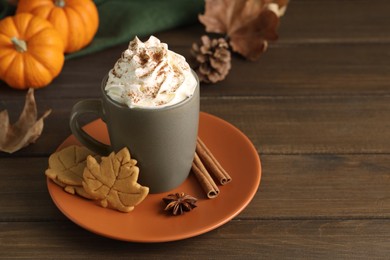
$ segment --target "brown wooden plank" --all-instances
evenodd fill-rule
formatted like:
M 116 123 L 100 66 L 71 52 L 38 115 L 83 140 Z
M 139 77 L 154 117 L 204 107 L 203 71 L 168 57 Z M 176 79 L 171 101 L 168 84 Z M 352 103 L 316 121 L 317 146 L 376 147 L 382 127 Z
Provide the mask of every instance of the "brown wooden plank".
M 390 153 L 390 96 L 314 96 L 312 97 L 232 97 L 210 98 L 202 97 L 201 102 L 201 110 L 215 115 L 231 123 L 243 131 L 253 142 L 261 154 L 343 153 Z M 53 113 L 45 121 L 45 127 L 43 133 L 36 143 L 17 152 L 12 156 L 24 156 L 33 154 L 35 156 L 46 156 L 53 152 L 70 134 L 68 122 L 71 109 L 78 99 L 46 99 L 40 101 L 38 106 L 41 113 L 47 108 L 53 108 Z M 17 107 L 21 103 L 14 101 L 7 101 L 8 105 L 12 108 Z M 10 112 L 15 118 L 19 112 L 11 108 Z M 0 157 L 8 157 L 6 153 L 0 153 Z M 91 115 L 86 121 L 91 120 Z
M 390 101 L 388 97 L 364 96 L 349 97 L 344 96 L 319 97 L 281 97 L 259 98 L 255 97 L 239 98 L 222 98 L 217 101 L 211 98 L 202 100 L 201 109 L 223 118 L 243 131 L 253 142 L 261 154 L 280 154 L 325 153 L 390 153 L 390 147 Z
M 390 166 L 389 155 L 262 155 L 261 159 L 263 171 L 261 185 L 256 195 L 249 205 L 237 218 L 242 220 L 255 219 L 310 219 L 363 218 L 390 218 L 390 176 L 389 172 Z M 22 160 L 15 158 L 0 158 L 0 171 L 0 221 L 24 221 L 61 220 L 65 218 L 54 205 L 47 190 L 44 172 L 47 167 L 47 158 L 27 158 Z
M 77 100 L 88 97 L 98 97 L 101 78 L 108 71 L 127 44 L 81 58 L 67 61 L 61 74 L 49 87 L 36 91 L 39 113 L 50 107 L 54 112 L 45 122 L 45 129 L 38 142 L 10 156 L 0 152 L 0 259 L 21 258 L 53 259 L 120 258 L 217 258 L 284 259 L 386 259 L 390 254 L 390 156 L 390 103 L 389 97 L 390 67 L 388 47 L 390 36 L 387 32 L 390 24 L 390 2 L 386 0 L 371 1 L 365 0 L 292 0 L 279 30 L 280 39 L 271 46 L 258 62 L 248 62 L 238 57 L 233 57 L 233 68 L 226 81 L 210 86 L 202 85 L 201 109 L 227 120 L 243 131 L 253 142 L 261 156 L 263 172 L 261 185 L 255 197 L 244 211 L 227 224 L 206 234 L 182 241 L 159 244 L 143 244 L 120 242 L 97 236 L 79 227 L 70 221 L 55 207 L 47 191 L 44 173 L 48 157 L 70 133 L 68 123 L 70 109 Z M 188 57 L 190 45 L 204 33 L 201 25 L 158 33 L 158 37 L 169 44 L 172 49 Z M 14 121 L 22 108 L 25 92 L 13 90 L 0 83 L 0 110 L 7 107 Z
M 202 96 L 252 96 L 256 95 L 265 96 L 334 95 L 379 95 L 388 94 L 390 77 L 388 72 L 390 68 L 390 60 L 382 58 L 389 46 L 384 44 L 368 44 L 364 46 L 352 44 L 323 45 L 316 44 L 309 47 L 302 45 L 286 46 L 275 48 L 271 48 L 256 62 L 250 62 L 237 57 L 233 58 L 232 68 L 226 79 L 216 84 L 202 86 L 201 92 Z
M 124 242 L 112 240 L 92 234 L 69 222 L 38 222 L 0 223 L 0 257 L 11 258 L 30 258 L 39 255 L 39 259 L 72 259 L 97 258 L 111 259 L 146 258 L 150 257 L 159 258 L 168 257 L 172 259 L 193 258 L 232 259 L 246 257 L 253 259 L 263 258 L 282 259 L 299 259 L 303 258 L 314 259 L 385 259 L 390 254 L 390 225 L 389 220 L 332 220 L 280 221 L 270 220 L 268 221 L 233 221 L 215 230 L 200 236 L 182 241 L 156 244 L 144 244 Z
M 95 54 L 71 60 L 66 60 L 63 68 L 59 76 L 53 80 L 53 82 L 44 88 L 37 90 L 35 94 L 36 98 L 53 99 L 60 98 L 79 97 L 81 98 L 98 96 L 100 92 L 100 85 L 104 76 L 113 66 L 121 53 L 126 47 L 128 45 L 122 45 Z M 24 91 L 15 90 L 9 87 L 3 82 L 0 81 L 0 99 L 2 104 L 0 105 L 5 106 L 8 100 L 19 100 L 23 98 L 26 92 Z
M 282 19 L 279 32 L 281 41 L 307 43 L 312 42 L 334 42 L 375 41 L 390 42 L 390 35 L 387 33 L 390 22 L 390 16 L 388 15 L 390 8 L 390 3 L 385 0 L 374 1 L 362 0 L 353 0 L 341 1 L 333 0 L 329 1 L 319 0 L 312 1 L 302 0 L 291 0 L 286 13 Z
M 255 198 L 249 206 L 239 217 L 244 218 L 256 217 L 268 219 L 279 218 L 284 219 L 288 218 L 319 219 L 369 218 L 375 216 L 375 218 L 390 218 L 390 164 L 389 155 L 331 155 L 283 156 L 265 155 L 261 156 L 263 171 L 260 188 Z
M 291 1 L 288 11 L 282 21 L 279 41 L 270 45 L 269 49 L 258 62 L 249 62 L 234 56 L 233 67 L 228 78 L 223 82 L 203 88 L 202 95 L 206 96 L 233 95 L 303 95 L 346 94 L 352 92 L 356 94 L 388 94 L 390 59 L 382 58 L 388 54 L 389 34 L 386 33 L 390 24 L 390 17 L 387 12 L 390 8 L 390 2 L 383 0 L 373 2 L 368 0 L 354 1 L 296 1 Z M 124 44 L 90 55 L 72 60 L 67 60 L 61 74 L 47 88 L 39 90 L 39 96 L 46 98 L 59 98 L 74 97 L 75 93 L 81 98 L 98 96 L 100 83 L 103 77 L 109 70 L 128 44 Z M 172 49 L 182 54 L 188 58 L 192 42 L 197 41 L 204 32 L 201 25 L 192 26 L 155 34 L 169 44 Z M 23 93 L 11 89 L 1 81 L 0 86 L 0 98 L 3 102 L 13 98 L 19 98 Z
M 250 62 L 236 56 L 233 57 L 232 68 L 227 78 L 223 81 L 212 85 L 202 84 L 201 96 L 251 96 L 256 95 L 267 96 L 324 95 L 361 95 L 365 94 L 376 95 L 389 94 L 390 71 L 390 59 L 383 59 L 388 50 L 388 44 L 378 44 L 370 43 L 365 45 L 349 44 L 314 44 L 309 47 L 305 45 L 293 45 L 271 48 L 256 62 Z M 48 99 L 77 97 L 81 98 L 96 97 L 100 96 L 100 85 L 104 75 L 108 72 L 126 46 L 121 46 L 76 60 L 67 61 L 59 77 L 54 80 L 52 84 L 43 89 L 36 91 L 37 98 Z M 12 90 L 0 82 L 0 107 L 6 105 L 8 100 L 20 100 L 24 98 L 25 92 Z M 190 55 L 190 42 L 187 47 L 172 48 L 188 58 Z M 85 68 L 85 64 L 95 64 L 90 68 Z
M 0 158 L 0 176 L 2 180 L 0 183 L 0 207 L 0 221 L 19 221 L 26 218 L 30 220 L 37 221 L 60 219 L 66 219 L 55 206 L 51 199 L 47 189 L 45 171 L 48 166 L 48 158 L 44 158 L 27 158 L 23 159 L 17 158 Z
M 364 0 L 346 0 L 342 1 L 336 0 L 290 0 L 286 13 L 281 19 L 280 26 L 278 30 L 279 38 L 277 42 L 269 44 L 271 46 L 289 44 L 301 44 L 310 45 L 318 43 L 328 43 L 379 42 L 388 43 L 390 40 L 390 36 L 387 32 L 390 24 L 390 18 L 388 14 L 390 9 L 390 3 L 386 0 L 378 0 L 374 1 Z M 158 33 L 156 35 L 171 46 L 187 46 L 189 42 L 197 41 L 205 32 L 204 26 L 201 23 L 182 30 L 181 28 Z M 178 34 L 177 30 L 181 30 Z

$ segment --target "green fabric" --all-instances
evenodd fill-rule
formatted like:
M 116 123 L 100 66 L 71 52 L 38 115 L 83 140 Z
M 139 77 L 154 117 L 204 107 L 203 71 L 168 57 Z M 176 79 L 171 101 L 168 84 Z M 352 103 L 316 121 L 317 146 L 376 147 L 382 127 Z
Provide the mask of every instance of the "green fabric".
M 119 44 L 127 42 L 137 36 L 146 36 L 156 32 L 196 22 L 198 13 L 203 12 L 204 0 L 95 0 L 99 13 L 100 23 L 98 31 L 93 41 L 89 46 L 78 52 L 68 55 L 67 58 L 75 57 L 91 53 L 97 51 Z
M 94 39 L 90 45 L 79 51 L 65 56 L 68 59 L 89 54 L 120 44 L 128 42 L 136 36 L 147 36 L 157 32 L 193 23 L 197 21 L 197 15 L 203 12 L 204 4 L 204 0 L 94 0 L 98 9 L 100 22 L 98 31 Z M 0 18 L 14 14 L 14 8 L 10 7 L 4 0 L 0 0 Z

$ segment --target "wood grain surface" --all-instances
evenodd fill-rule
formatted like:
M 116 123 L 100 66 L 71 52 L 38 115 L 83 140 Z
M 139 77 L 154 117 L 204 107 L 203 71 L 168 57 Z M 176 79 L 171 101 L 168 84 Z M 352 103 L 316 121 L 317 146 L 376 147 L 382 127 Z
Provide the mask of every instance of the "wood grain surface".
M 232 69 L 226 80 L 213 85 L 201 85 L 201 110 L 219 117 L 233 124 L 249 137 L 260 155 L 263 170 L 261 184 L 257 193 L 247 208 L 230 222 L 206 234 L 180 241 L 155 244 L 128 243 L 101 237 L 83 229 L 66 218 L 55 206 L 48 193 L 44 173 L 48 163 L 48 157 L 70 133 L 68 122 L 71 108 L 79 99 L 99 97 L 100 82 L 125 48 L 124 44 L 84 57 L 66 61 L 63 71 L 48 88 L 35 91 L 39 114 L 50 108 L 54 111 L 45 121 L 44 131 L 36 143 L 13 154 L 0 153 L 0 259 L 121 259 L 144 258 L 159 259 L 164 257 L 186 259 L 239 259 L 243 257 L 250 259 L 389 259 L 390 253 L 390 25 L 390 2 L 385 0 L 329 0 L 292 0 L 280 26 L 279 38 L 257 62 L 246 61 L 236 55 L 233 56 Z M 196 25 L 155 34 L 163 41 L 168 43 L 171 49 L 189 57 L 190 45 L 204 34 L 204 26 Z M 25 92 L 13 90 L 0 81 L 0 110 L 8 109 L 12 121 L 16 120 L 23 107 Z M 84 118 L 86 123 L 94 118 Z

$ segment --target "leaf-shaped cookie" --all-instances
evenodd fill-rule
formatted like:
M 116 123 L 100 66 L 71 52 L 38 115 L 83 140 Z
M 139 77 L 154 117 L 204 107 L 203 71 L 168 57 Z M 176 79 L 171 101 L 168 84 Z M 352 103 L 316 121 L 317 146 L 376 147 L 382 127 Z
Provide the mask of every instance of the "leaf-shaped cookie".
M 80 196 L 88 199 L 92 199 L 92 197 L 87 193 L 85 191 L 83 187 L 83 186 L 68 185 L 63 183 L 56 179 L 50 179 L 59 186 L 61 187 L 67 192 L 74 195 L 75 194 L 79 195 Z
M 87 161 L 87 166 L 84 171 L 83 178 L 84 178 L 83 185 L 84 188 L 87 193 L 100 202 L 101 206 L 116 209 L 122 212 L 128 212 L 133 210 L 135 206 L 143 200 L 149 192 L 149 188 L 139 185 L 137 181 L 139 173 L 139 169 L 136 165 L 137 161 L 131 158 L 128 149 L 124 148 L 116 154 L 113 152 L 107 157 L 102 157 L 100 165 L 93 156 L 88 156 Z
M 82 146 L 72 145 L 52 154 L 49 158 L 49 168 L 45 172 L 46 176 L 59 186 L 63 187 L 65 191 L 71 194 L 77 194 L 85 198 L 91 199 L 88 193 L 85 192 L 82 186 L 84 168 L 86 167 L 86 159 L 88 155 L 92 155 L 98 158 L 99 156 L 95 155 L 93 152 Z
M 71 145 L 63 149 L 52 154 L 49 158 L 49 167 L 45 173 L 50 179 L 58 181 L 66 185 L 82 186 L 83 176 L 83 172 L 86 165 L 86 160 L 88 155 L 94 155 L 93 152 L 84 147 L 75 145 Z

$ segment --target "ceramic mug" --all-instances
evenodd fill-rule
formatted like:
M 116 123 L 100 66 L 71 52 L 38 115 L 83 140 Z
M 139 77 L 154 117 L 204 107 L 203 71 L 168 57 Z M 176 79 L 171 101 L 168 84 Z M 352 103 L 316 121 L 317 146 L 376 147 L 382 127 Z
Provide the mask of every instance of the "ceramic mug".
M 107 76 L 103 79 L 101 86 L 101 98 L 81 100 L 73 106 L 70 118 L 70 127 L 73 134 L 84 146 L 99 154 L 106 155 L 113 151 L 117 152 L 125 147 L 129 149 L 131 156 L 138 161 L 138 166 L 140 170 L 138 182 L 142 185 L 149 187 L 151 193 L 158 193 L 168 191 L 180 185 L 187 177 L 190 171 L 195 151 L 199 118 L 199 81 L 195 73 L 193 73 L 197 80 L 197 86 L 192 96 L 174 105 L 160 108 L 130 108 L 111 99 L 106 93 L 105 88 Z M 111 145 L 104 144 L 93 138 L 83 130 L 78 122 L 78 118 L 85 113 L 93 113 L 99 116 L 106 124 Z

